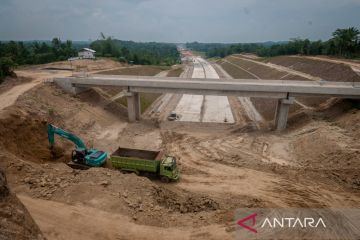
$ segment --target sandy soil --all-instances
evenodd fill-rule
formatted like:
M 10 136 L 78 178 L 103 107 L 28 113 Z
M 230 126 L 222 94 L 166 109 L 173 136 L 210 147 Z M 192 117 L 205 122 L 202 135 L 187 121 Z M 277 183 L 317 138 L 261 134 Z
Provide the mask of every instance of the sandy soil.
M 280 134 L 265 130 L 257 130 L 250 125 L 232 125 L 208 123 L 172 123 L 147 119 L 131 124 L 127 123 L 126 112 L 120 103 L 110 101 L 112 95 L 103 94 L 96 89 L 75 97 L 68 95 L 51 83 L 40 83 L 25 92 L 20 91 L 13 105 L 4 108 L 0 113 L 0 143 L 1 165 L 6 171 L 11 189 L 18 195 L 45 236 L 50 239 L 233 239 L 235 227 L 234 210 L 243 207 L 350 207 L 358 208 L 360 200 L 359 164 L 360 156 L 360 111 L 354 108 L 356 101 L 338 101 L 304 111 L 290 119 L 288 130 Z M 73 145 L 56 137 L 57 152 L 53 153 L 48 149 L 46 125 L 49 121 L 78 135 L 89 145 L 111 152 L 119 146 L 148 149 L 162 149 L 166 152 L 177 157 L 181 175 L 180 181 L 165 185 L 155 178 L 151 179 L 133 174 L 124 174 L 111 168 L 109 163 L 106 168 L 94 168 L 84 171 L 71 169 L 66 164 Z M 174 108 L 179 100 L 174 94 L 168 101 L 163 112 Z M 250 122 L 245 111 L 235 116 Z M 265 72 L 259 71 L 254 74 L 262 76 Z M 240 103 L 229 98 L 230 104 Z

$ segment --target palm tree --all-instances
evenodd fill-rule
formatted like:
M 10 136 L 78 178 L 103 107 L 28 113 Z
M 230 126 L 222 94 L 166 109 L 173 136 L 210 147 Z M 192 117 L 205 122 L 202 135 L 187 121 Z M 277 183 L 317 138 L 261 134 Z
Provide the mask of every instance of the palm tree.
M 349 27 L 351 28 L 343 29 L 338 29 L 334 32 L 333 33 L 333 39 L 337 46 L 339 50 L 339 55 L 344 55 L 348 56 L 354 53 L 356 49 L 357 43 L 358 45 L 360 31 L 357 28 L 353 27 Z

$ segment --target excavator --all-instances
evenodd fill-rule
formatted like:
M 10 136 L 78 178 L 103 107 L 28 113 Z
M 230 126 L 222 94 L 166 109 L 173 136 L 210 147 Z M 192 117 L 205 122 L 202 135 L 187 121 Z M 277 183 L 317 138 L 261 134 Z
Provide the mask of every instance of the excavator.
M 48 124 L 48 139 L 50 144 L 50 148 L 53 149 L 55 142 L 55 134 L 56 134 L 74 143 L 76 147 L 72 152 L 72 164 L 71 161 L 68 165 L 74 168 L 82 169 L 86 169 L 90 167 L 99 167 L 103 165 L 107 159 L 107 153 L 96 149 L 88 149 L 82 140 L 76 135 L 66 131 L 51 124 Z

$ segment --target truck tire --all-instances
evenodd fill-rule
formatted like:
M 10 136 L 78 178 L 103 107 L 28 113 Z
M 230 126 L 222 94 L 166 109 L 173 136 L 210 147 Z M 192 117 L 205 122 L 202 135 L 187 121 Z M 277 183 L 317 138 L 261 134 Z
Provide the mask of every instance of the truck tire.
M 168 177 L 164 176 L 162 176 L 161 179 L 162 182 L 165 183 L 169 183 L 170 181 L 170 179 Z

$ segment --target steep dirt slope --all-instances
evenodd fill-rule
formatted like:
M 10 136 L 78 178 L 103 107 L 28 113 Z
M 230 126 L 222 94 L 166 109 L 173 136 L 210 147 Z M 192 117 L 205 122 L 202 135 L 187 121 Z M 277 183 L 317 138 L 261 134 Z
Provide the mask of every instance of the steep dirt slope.
M 40 231 L 39 227 L 36 224 L 25 207 L 9 189 L 7 182 L 6 176 L 2 169 L 4 167 L 0 165 L 0 239 L 7 240 L 17 239 L 20 240 L 40 240 L 45 239 Z
M 351 68 L 351 67 L 345 64 L 326 61 L 322 61 L 319 59 L 311 59 L 298 56 L 281 56 L 272 58 L 266 60 L 272 63 L 284 66 L 319 77 L 325 80 L 330 81 L 359 82 L 360 80 L 360 76 L 355 72 Z
M 298 80 L 309 80 L 313 81 L 322 79 L 332 81 L 356 81 L 360 80 L 360 76 L 351 69 L 348 65 L 325 61 L 315 60 L 298 56 L 283 56 L 265 59 L 266 60 L 256 59 L 249 59 L 240 55 L 232 55 L 218 62 L 224 70 L 226 70 L 232 77 L 240 79 L 244 78 L 257 79 L 275 79 Z M 294 105 L 291 106 L 290 113 L 293 113 L 299 110 L 312 110 L 323 105 L 328 105 L 331 100 L 321 97 L 311 97 L 307 98 L 297 98 Z M 276 107 L 276 101 L 271 99 L 250 98 L 257 109 L 263 116 L 266 120 L 271 120 L 274 118 L 274 114 Z

